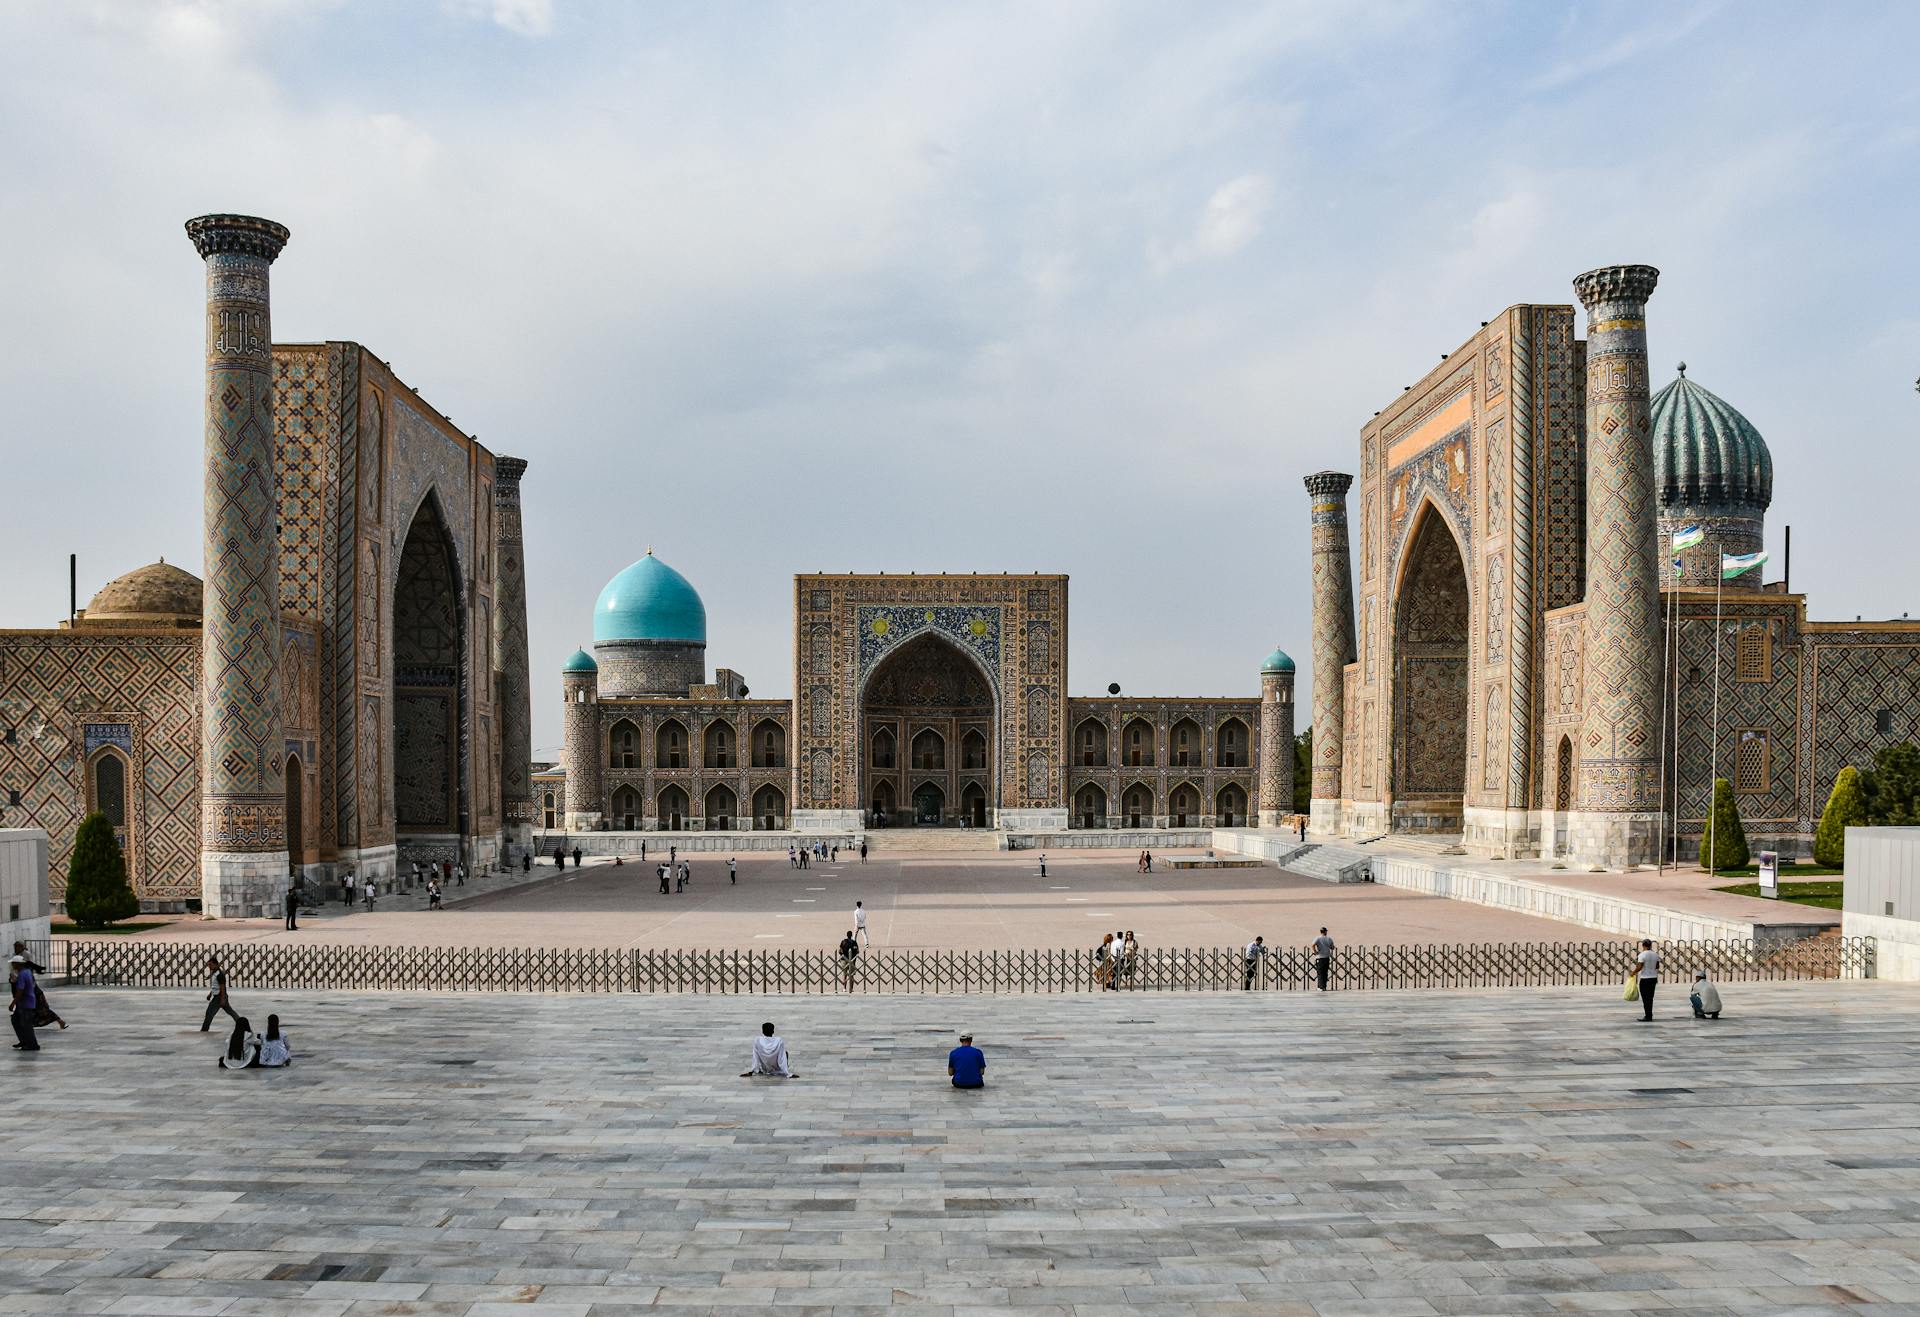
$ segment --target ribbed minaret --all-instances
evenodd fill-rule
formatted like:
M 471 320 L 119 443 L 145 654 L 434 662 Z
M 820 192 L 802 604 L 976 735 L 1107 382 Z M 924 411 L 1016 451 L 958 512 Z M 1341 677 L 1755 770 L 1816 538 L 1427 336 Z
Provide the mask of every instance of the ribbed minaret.
M 565 705 L 563 721 L 564 745 L 562 763 L 566 778 L 566 827 L 570 830 L 594 830 L 603 818 L 601 776 L 600 710 L 598 704 L 598 664 L 583 650 L 579 650 L 563 665 L 562 682 Z
M 189 220 L 185 229 L 206 264 L 206 345 L 201 793 L 201 859 L 204 912 L 215 917 L 259 916 L 278 905 L 288 881 L 284 724 L 280 700 L 280 572 L 273 412 L 269 269 L 290 235 L 283 225 L 256 217 L 216 214 Z
M 1575 857 L 1613 869 L 1655 859 L 1660 761 L 1660 620 L 1655 462 L 1652 445 L 1645 306 L 1656 285 L 1659 271 L 1647 265 L 1617 265 L 1589 271 L 1573 281 L 1587 315 L 1585 695 L 1575 811 L 1569 840 Z
M 1313 775 L 1311 802 L 1312 829 L 1336 834 L 1341 828 L 1342 762 L 1344 731 L 1344 667 L 1354 659 L 1355 627 L 1346 497 L 1354 477 L 1347 473 L 1323 471 L 1304 478 L 1311 505 L 1313 665 Z
M 536 814 L 531 779 L 531 698 L 520 482 L 529 463 L 514 456 L 495 457 L 494 633 L 492 663 L 500 675 L 496 694 L 501 746 L 501 816 L 506 843 L 516 846 L 529 844 Z
M 1295 752 L 1294 661 L 1277 647 L 1264 661 L 1261 672 L 1260 747 L 1257 818 L 1260 828 L 1278 828 L 1294 811 Z

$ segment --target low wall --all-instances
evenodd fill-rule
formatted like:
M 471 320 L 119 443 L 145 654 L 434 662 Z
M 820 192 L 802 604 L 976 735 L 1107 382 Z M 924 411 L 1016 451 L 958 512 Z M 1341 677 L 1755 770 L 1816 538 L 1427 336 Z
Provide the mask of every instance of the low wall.
M 1920 981 L 1920 922 L 1911 920 L 1844 911 L 1842 929 L 1844 938 L 1869 937 L 1874 939 L 1874 977 L 1897 981 Z
M 550 833 L 534 838 L 534 852 L 538 859 L 550 859 L 556 846 L 562 846 L 570 856 L 576 845 L 584 856 L 609 857 L 616 855 L 637 858 L 644 843 L 648 858 L 664 858 L 672 847 L 683 853 L 705 853 L 786 852 L 791 846 L 820 843 L 844 848 L 858 846 L 859 834 L 844 832 L 705 832 L 683 833 L 655 832 L 600 832 Z
M 1207 844 L 1217 851 L 1226 851 L 1276 863 L 1309 843 L 1298 841 L 1298 833 L 1293 831 L 1220 829 L 1213 831 Z
M 1074 829 L 1065 831 L 1038 832 L 1034 831 L 1008 832 L 1003 836 L 1002 847 L 1008 850 L 1069 850 L 1092 849 L 1154 850 L 1203 848 L 1214 844 L 1215 832 L 1203 829 L 1131 830 Z
M 1826 925 L 1766 924 L 1720 918 L 1498 873 L 1446 866 L 1406 857 L 1374 856 L 1372 873 L 1377 884 L 1549 918 L 1590 928 L 1665 941 L 1724 940 L 1762 938 L 1788 940 L 1820 931 Z

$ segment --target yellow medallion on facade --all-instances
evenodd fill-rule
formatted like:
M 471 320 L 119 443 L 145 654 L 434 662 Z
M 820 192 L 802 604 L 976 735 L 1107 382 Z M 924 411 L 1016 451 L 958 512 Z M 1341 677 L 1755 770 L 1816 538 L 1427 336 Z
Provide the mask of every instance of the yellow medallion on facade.
M 884 637 L 888 632 L 890 628 L 888 620 L 884 618 L 875 618 L 870 625 L 870 630 L 876 637 Z

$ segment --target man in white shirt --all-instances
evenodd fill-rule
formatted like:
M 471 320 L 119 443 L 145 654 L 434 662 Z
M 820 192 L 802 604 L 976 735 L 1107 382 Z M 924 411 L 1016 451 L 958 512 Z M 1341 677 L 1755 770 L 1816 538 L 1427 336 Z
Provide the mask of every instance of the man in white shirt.
M 863 947 L 870 948 L 870 938 L 867 925 L 867 914 L 861 901 L 857 901 L 854 913 L 855 923 L 854 935 L 860 940 Z
M 1243 985 L 1243 990 L 1251 990 L 1266 955 L 1264 936 L 1260 935 L 1247 945 L 1244 952 L 1245 971 Z
M 1635 958 L 1639 997 L 1643 1007 L 1643 1022 L 1649 1022 L 1653 1020 L 1652 1008 L 1660 972 L 1661 957 L 1651 939 L 1643 939 L 1641 945 L 1642 949 Z
M 789 1058 L 784 1040 L 776 1034 L 774 1023 L 768 1022 L 762 1024 L 762 1036 L 753 1040 L 752 1049 L 752 1069 L 742 1073 L 740 1077 L 770 1076 L 790 1079 L 799 1077 L 790 1068 Z

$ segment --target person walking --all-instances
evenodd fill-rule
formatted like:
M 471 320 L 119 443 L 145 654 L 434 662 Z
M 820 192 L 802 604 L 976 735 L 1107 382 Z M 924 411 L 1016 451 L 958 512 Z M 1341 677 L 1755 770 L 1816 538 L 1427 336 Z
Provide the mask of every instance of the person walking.
M 1263 935 L 1258 935 L 1244 948 L 1244 968 L 1243 991 L 1250 991 L 1263 964 L 1267 952 Z
M 582 863 L 582 849 L 576 844 L 573 851 L 574 868 L 579 869 Z
M 23 954 L 14 954 L 9 961 L 10 1020 L 17 1039 L 12 1048 L 26 1052 L 36 1052 L 41 1049 L 36 1037 L 36 1021 L 40 1004 L 37 991 L 37 981 Z
M 1102 991 L 1111 989 L 1114 970 L 1113 933 L 1107 933 L 1093 955 L 1095 964 L 1094 973 L 1095 980 Z
M 669 862 L 673 863 L 677 862 L 677 844 L 670 846 L 669 857 Z
M 297 883 L 290 883 L 286 890 L 284 899 L 285 927 L 286 931 L 297 931 L 298 927 L 297 920 L 300 892 Z
M 862 863 L 866 863 L 868 852 L 868 843 L 863 839 L 859 844 L 859 858 Z
M 429 906 L 430 910 L 442 910 L 442 892 L 437 880 L 429 879 L 427 889 Z
M 855 924 L 855 931 L 858 937 L 865 945 L 870 947 L 870 935 L 868 931 L 867 914 L 862 901 L 857 900 L 854 912 Z
M 232 1008 L 228 997 L 228 976 L 216 957 L 209 956 L 207 962 L 208 978 L 207 1005 L 200 1032 L 208 1032 L 216 1013 L 224 1011 L 232 1020 L 240 1019 Z
M 727 862 L 727 866 L 730 885 L 737 885 L 737 866 L 735 857 L 730 856 Z
M 19 957 L 35 977 L 35 992 L 38 1000 L 35 1022 L 36 1028 L 56 1025 L 63 1030 L 70 1026 L 51 1006 L 42 980 L 46 974 L 45 968 L 33 960 L 28 951 L 27 943 L 23 940 L 16 940 L 12 947 L 12 956 Z
M 1651 1022 L 1653 1018 L 1653 1002 L 1659 979 L 1661 958 L 1651 939 L 1642 939 L 1641 950 L 1635 957 L 1633 973 L 1637 976 L 1639 999 L 1643 1007 L 1642 1022 Z
M 1316 977 L 1317 986 L 1320 991 L 1327 991 L 1329 987 L 1331 957 L 1335 949 L 1335 945 L 1328 932 L 1327 928 L 1323 926 L 1311 945 Z
M 949 1053 L 948 1071 L 953 1087 L 965 1089 L 979 1089 L 984 1087 L 984 1073 L 987 1063 L 983 1052 L 973 1045 L 973 1036 L 969 1033 L 962 1033 L 959 1037 L 959 1045 Z
M 376 879 L 370 877 L 362 884 L 364 905 L 366 910 L 370 912 L 374 909 L 378 884 Z
M 522 852 L 522 867 L 523 875 L 530 874 L 532 859 L 532 850 L 530 846 Z
M 1143 851 L 1144 871 L 1148 873 L 1153 873 L 1153 859 L 1150 850 Z
M 354 902 L 355 877 L 352 870 L 348 868 L 343 880 L 345 896 L 344 903 L 347 907 L 351 908 Z
M 1298 818 L 1298 836 L 1299 840 L 1303 845 L 1306 841 L 1307 827 L 1307 816 L 1301 814 Z
M 1041 852 L 1038 858 L 1039 868 L 1039 876 L 1043 878 L 1047 877 L 1047 858 L 1045 852 Z

